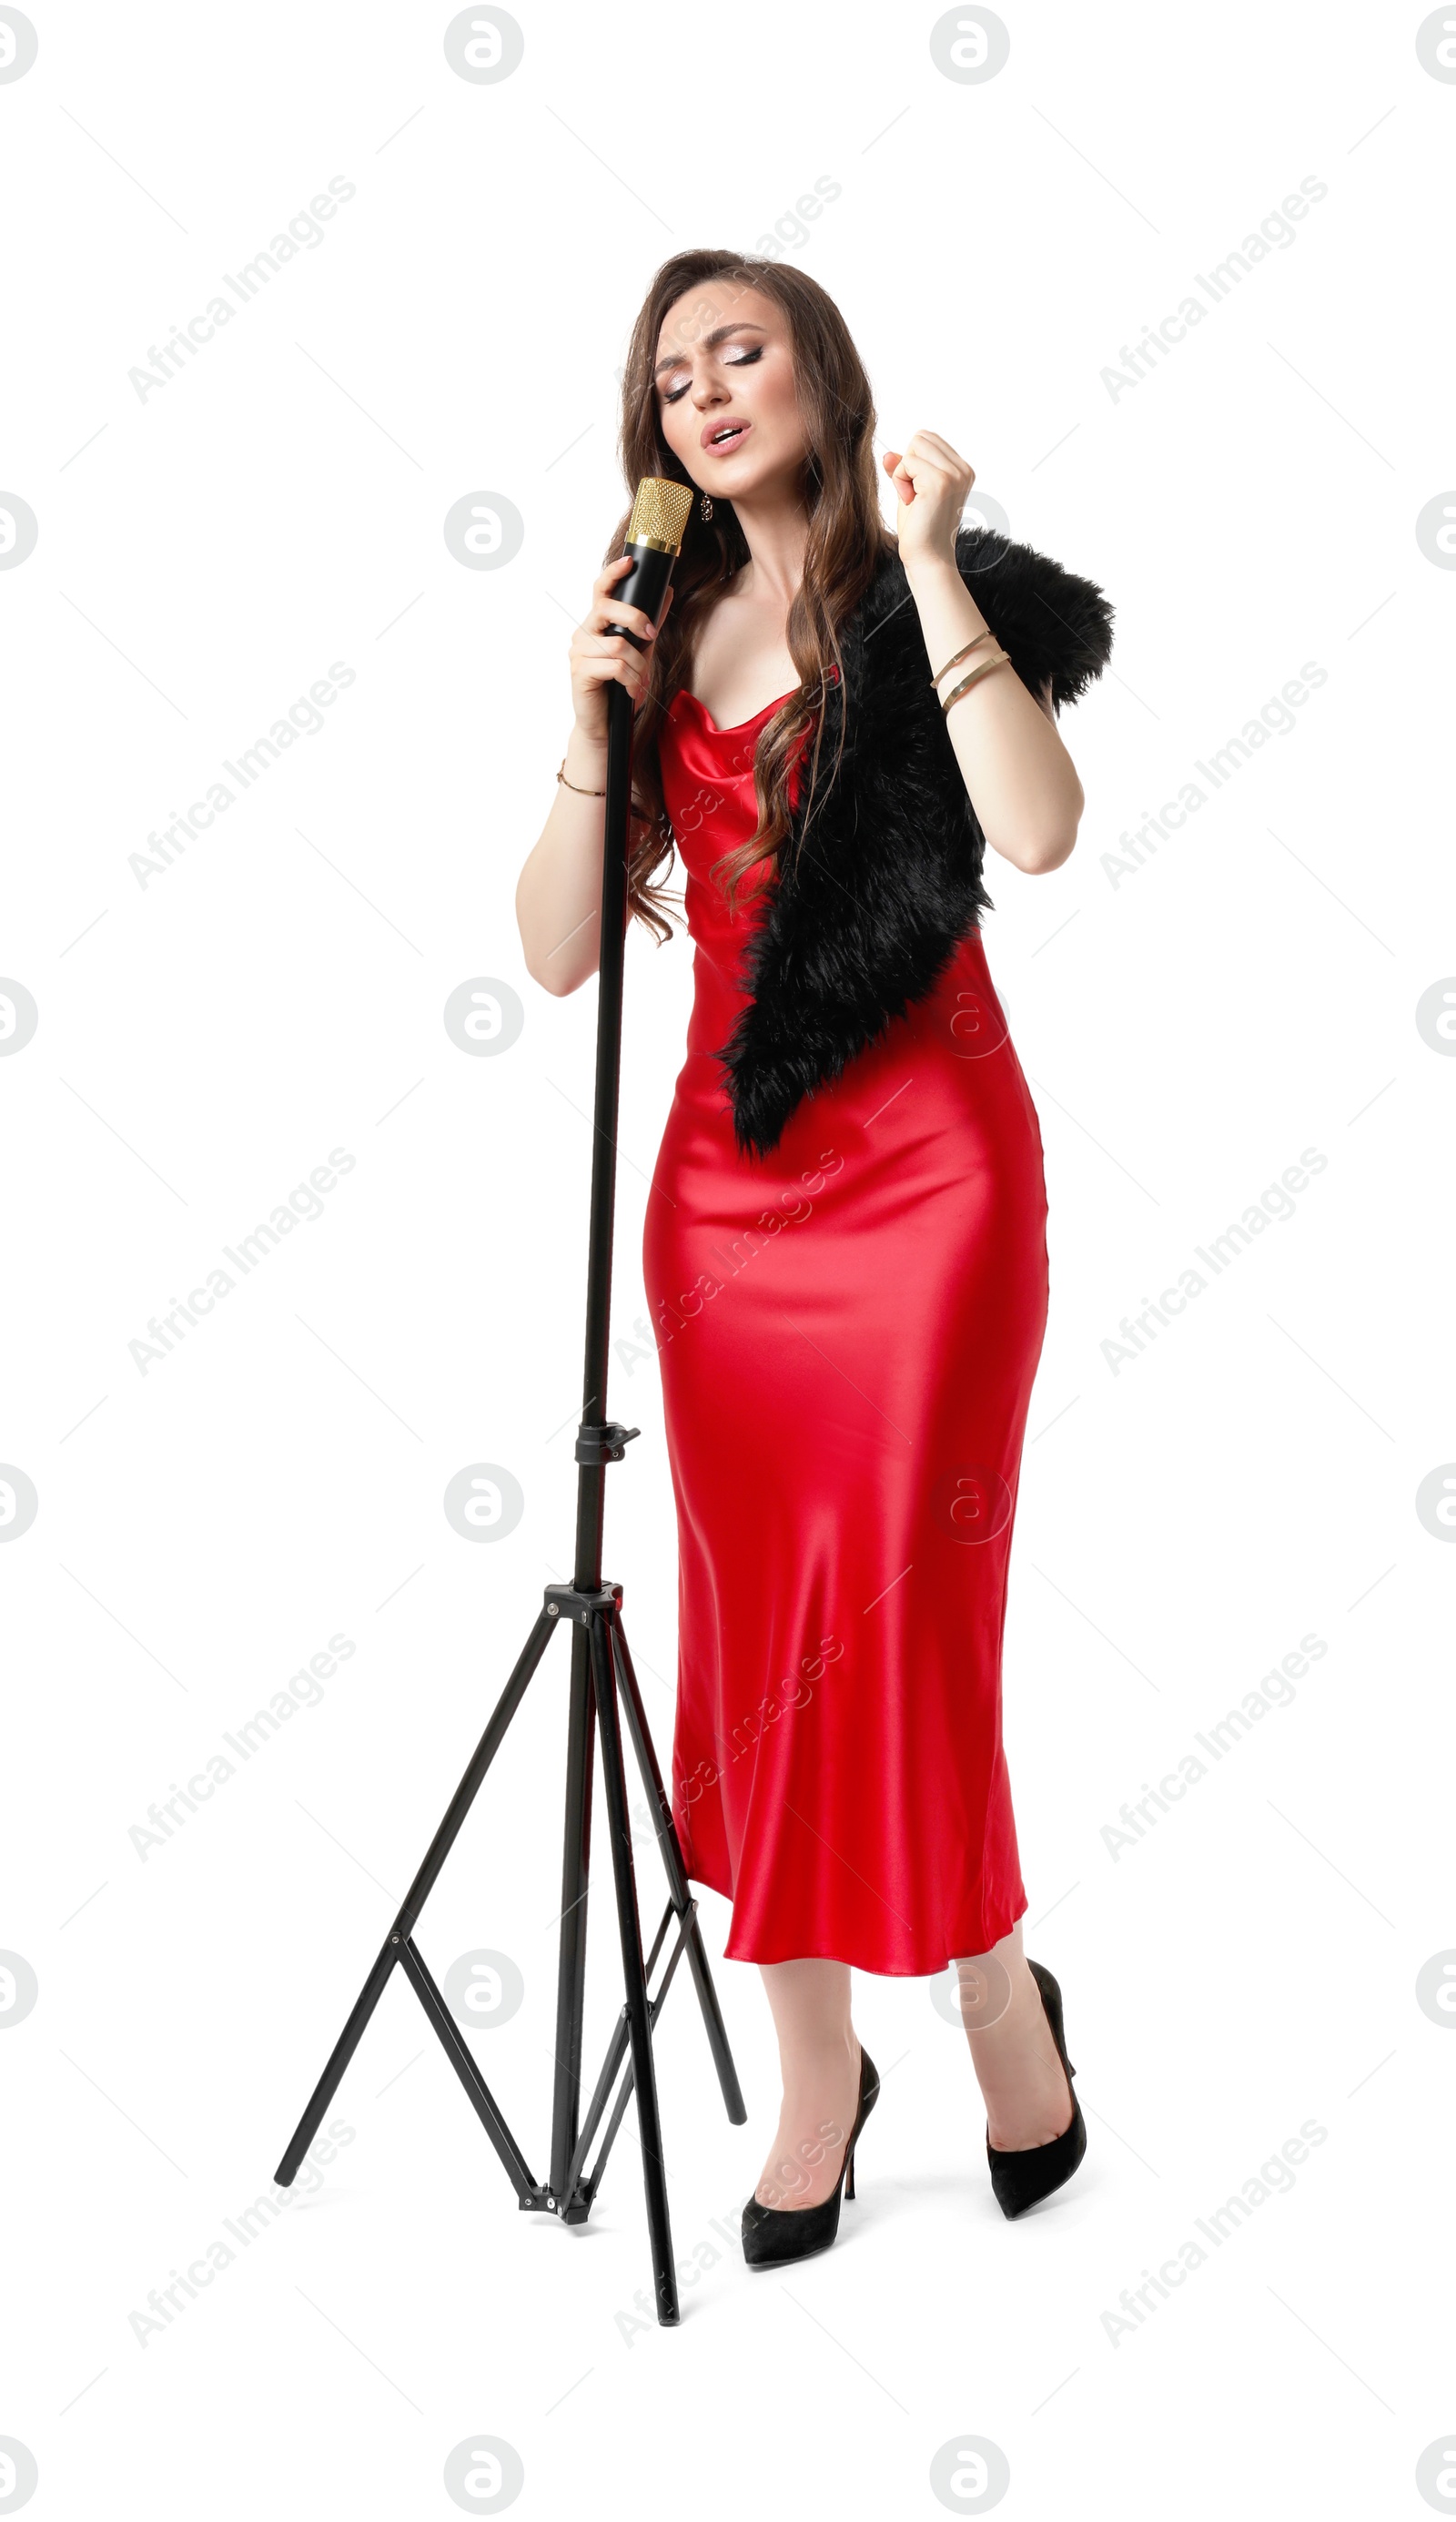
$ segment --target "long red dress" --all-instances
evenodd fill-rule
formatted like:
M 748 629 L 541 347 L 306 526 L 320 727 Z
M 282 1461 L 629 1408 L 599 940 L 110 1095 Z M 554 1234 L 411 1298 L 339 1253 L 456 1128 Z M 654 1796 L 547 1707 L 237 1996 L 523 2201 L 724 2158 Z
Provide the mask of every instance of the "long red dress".
M 695 695 L 678 692 L 659 739 L 665 802 L 683 865 L 695 993 L 685 1051 L 648 1197 L 642 1262 L 659 1354 L 680 1543 L 679 1680 L 672 1770 L 674 1809 L 689 1876 L 732 1900 L 728 1956 L 754 1961 L 829 1956 L 877 1974 L 925 1975 L 993 1946 L 1026 1909 L 1001 1727 L 1002 1643 L 1021 1445 L 1048 1305 L 1047 1207 L 1039 1122 L 975 932 L 965 939 L 937 988 L 795 1111 L 767 1161 L 739 1153 L 718 1052 L 743 1001 L 738 965 L 755 917 L 752 875 L 732 917 L 711 865 L 754 833 L 753 748 L 779 700 L 740 726 L 720 730 Z

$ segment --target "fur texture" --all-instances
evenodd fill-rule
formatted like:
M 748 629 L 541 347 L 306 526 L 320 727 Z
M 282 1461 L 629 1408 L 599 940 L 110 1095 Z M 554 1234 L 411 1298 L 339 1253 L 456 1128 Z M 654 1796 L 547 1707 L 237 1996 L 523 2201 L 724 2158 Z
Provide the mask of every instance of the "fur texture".
M 962 940 L 993 905 L 981 881 L 985 843 L 957 760 L 903 564 L 890 553 L 841 636 L 844 673 L 825 705 L 820 789 L 806 822 L 802 796 L 767 911 L 746 946 L 739 978 L 750 996 L 720 1057 L 741 1151 L 762 1156 L 775 1145 L 792 1111 L 933 989 Z M 1076 699 L 1105 664 L 1111 648 L 1111 608 L 1100 588 L 1037 552 L 992 532 L 966 528 L 957 537 L 957 564 L 989 626 L 1033 692 L 1050 682 L 1055 707 Z M 830 776 L 844 716 L 844 756 Z

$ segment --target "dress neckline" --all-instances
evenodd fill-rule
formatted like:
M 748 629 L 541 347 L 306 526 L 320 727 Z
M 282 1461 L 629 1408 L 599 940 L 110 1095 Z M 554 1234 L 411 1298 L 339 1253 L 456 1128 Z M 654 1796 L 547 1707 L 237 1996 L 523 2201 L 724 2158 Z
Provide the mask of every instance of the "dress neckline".
M 711 732 L 721 735 L 731 735 L 753 725 L 778 708 L 798 690 L 798 686 L 773 700 L 751 718 L 728 727 L 720 727 L 705 704 L 685 686 L 681 686 L 678 696 L 689 700 L 702 715 Z

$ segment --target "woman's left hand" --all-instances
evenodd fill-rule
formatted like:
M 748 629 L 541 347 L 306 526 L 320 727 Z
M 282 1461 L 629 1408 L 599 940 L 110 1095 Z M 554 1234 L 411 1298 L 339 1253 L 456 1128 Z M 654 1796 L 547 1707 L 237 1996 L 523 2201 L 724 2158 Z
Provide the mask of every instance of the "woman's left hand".
M 910 438 L 904 452 L 886 451 L 881 460 L 895 486 L 900 504 L 899 554 L 908 569 L 922 561 L 955 563 L 956 538 L 966 498 L 975 479 L 973 468 L 935 432 L 918 430 Z

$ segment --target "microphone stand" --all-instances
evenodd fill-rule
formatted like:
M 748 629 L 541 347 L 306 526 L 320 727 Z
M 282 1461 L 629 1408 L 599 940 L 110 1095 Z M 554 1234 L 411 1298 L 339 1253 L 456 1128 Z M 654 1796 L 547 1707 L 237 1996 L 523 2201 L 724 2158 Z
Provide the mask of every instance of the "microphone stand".
M 582 1417 L 574 1451 L 579 1470 L 573 1582 L 546 1585 L 540 1612 L 276 2171 L 278 2184 L 291 2185 L 396 1965 L 411 1983 L 526 2212 L 549 2213 L 569 2225 L 586 2222 L 634 2084 L 658 2321 L 669 2326 L 680 2318 L 652 2047 L 652 2030 L 684 1951 L 730 2124 L 747 2120 L 668 1797 L 658 1765 L 620 1613 L 624 1588 L 601 1575 L 605 1471 L 637 1433 L 603 1415 L 607 1382 L 634 712 L 624 684 L 607 683 L 608 752 L 604 813 L 599 978 Z M 536 2179 L 413 1938 L 420 1914 L 551 1637 L 565 1624 L 571 1637 L 553 2107 L 548 2179 Z M 582 2065 L 594 1737 L 599 1734 L 626 1997 L 586 2113 L 582 2117 Z M 643 1957 L 618 1700 L 656 1824 L 669 1897 L 649 1951 Z M 645 493 L 675 487 L 644 483 L 628 536 L 637 565 L 614 591 L 658 619 L 677 547 L 634 532 Z M 626 2069 L 592 2166 L 585 2162 L 626 2058 Z M 647 1985 L 672 1932 L 658 1991 Z

